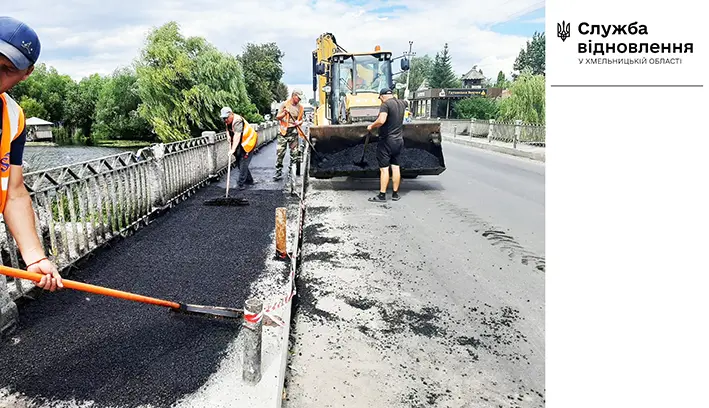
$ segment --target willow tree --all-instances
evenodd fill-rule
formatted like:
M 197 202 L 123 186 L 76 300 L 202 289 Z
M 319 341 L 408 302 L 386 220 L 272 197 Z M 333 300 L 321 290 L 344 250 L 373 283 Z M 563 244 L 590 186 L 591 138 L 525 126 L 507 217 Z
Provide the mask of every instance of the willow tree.
M 545 75 L 534 75 L 528 70 L 524 70 L 511 85 L 509 89 L 511 95 L 500 102 L 499 107 L 499 114 L 498 118 L 504 121 L 521 120 L 526 123 L 541 124 L 545 123 Z
M 255 106 L 250 102 L 245 85 L 243 71 L 236 58 L 220 51 L 201 37 L 183 37 L 176 22 L 170 22 L 152 31 L 148 36 L 136 65 L 138 80 L 138 93 L 142 102 L 138 110 L 140 115 L 151 124 L 154 131 L 163 142 L 180 140 L 200 135 L 202 130 L 218 130 L 224 127 L 219 118 L 219 110 L 226 104 L 253 123 L 262 120 Z

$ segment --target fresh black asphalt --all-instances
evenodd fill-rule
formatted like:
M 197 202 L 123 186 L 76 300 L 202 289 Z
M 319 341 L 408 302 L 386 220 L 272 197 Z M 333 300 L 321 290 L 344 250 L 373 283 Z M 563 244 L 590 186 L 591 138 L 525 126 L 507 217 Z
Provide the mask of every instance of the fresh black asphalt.
M 39 299 L 20 304 L 20 328 L 14 335 L 0 344 L 0 388 L 20 393 L 39 402 L 75 400 L 95 402 L 96 406 L 134 406 L 149 404 L 156 407 L 169 406 L 183 396 L 199 389 L 217 368 L 228 345 L 239 333 L 241 321 L 217 319 L 175 313 L 165 308 L 69 290 L 56 293 L 43 293 Z M 119 241 L 111 248 L 99 252 L 71 274 L 70 279 L 185 303 L 242 308 L 250 285 L 264 271 L 275 220 L 275 208 L 286 205 L 282 185 L 267 180 L 272 171 L 276 146 L 273 142 L 255 156 L 252 165 L 257 182 L 261 178 L 264 183 L 245 192 L 229 191 L 232 197 L 243 196 L 249 199 L 251 205 L 236 207 L 213 207 L 203 205 L 204 201 L 224 195 L 223 181 L 206 187 L 130 237 Z M 236 186 L 237 171 L 231 171 L 231 185 Z

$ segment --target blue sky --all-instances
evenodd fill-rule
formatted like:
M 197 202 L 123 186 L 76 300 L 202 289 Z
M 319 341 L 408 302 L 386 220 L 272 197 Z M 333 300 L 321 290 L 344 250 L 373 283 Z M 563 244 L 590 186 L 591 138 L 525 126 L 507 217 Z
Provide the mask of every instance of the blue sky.
M 545 8 L 542 8 L 522 15 L 509 21 L 492 25 L 490 28 L 494 31 L 501 34 L 523 36 L 531 37 L 535 32 L 545 32 Z
M 399 55 L 408 49 L 408 41 L 414 41 L 413 50 L 419 55 L 434 55 L 448 42 L 455 72 L 461 76 L 476 64 L 487 77 L 496 77 L 500 70 L 510 75 L 515 57 L 535 31 L 544 31 L 544 2 L 537 0 L 502 0 L 496 4 L 487 0 L 290 0 L 281 4 L 277 11 L 273 3 L 264 8 L 257 0 L 241 0 L 230 2 L 219 0 L 108 0 L 101 2 L 59 2 L 48 0 L 25 0 L 21 2 L 4 2 L 1 14 L 19 18 L 35 28 L 42 41 L 41 61 L 78 80 L 93 73 L 109 74 L 118 67 L 129 65 L 138 54 L 150 29 L 174 20 L 179 24 L 184 35 L 202 36 L 222 50 L 234 54 L 241 53 L 246 43 L 276 42 L 284 52 L 284 81 L 291 87 L 301 87 L 307 94 L 312 95 L 310 55 L 320 34 L 331 31 L 345 49 L 351 51 L 372 49 L 378 45 Z

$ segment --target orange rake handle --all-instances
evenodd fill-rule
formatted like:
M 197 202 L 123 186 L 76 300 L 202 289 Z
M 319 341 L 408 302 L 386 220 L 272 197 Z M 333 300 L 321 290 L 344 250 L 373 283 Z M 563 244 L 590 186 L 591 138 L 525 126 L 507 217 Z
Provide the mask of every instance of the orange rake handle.
M 181 305 L 178 303 L 131 293 L 88 284 L 65 279 L 62 279 L 63 287 L 86 292 L 133 301 L 172 308 L 179 309 Z M 0 265 L 0 274 L 16 278 L 37 282 L 41 280 L 44 274 L 36 273 Z

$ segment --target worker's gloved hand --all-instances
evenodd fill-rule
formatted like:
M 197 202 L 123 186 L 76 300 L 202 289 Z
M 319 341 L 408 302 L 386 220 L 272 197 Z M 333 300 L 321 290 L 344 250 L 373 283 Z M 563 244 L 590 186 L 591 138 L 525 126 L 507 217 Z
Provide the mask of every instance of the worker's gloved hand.
M 39 273 L 44 275 L 39 282 L 35 283 L 37 287 L 54 292 L 55 290 L 63 288 L 63 282 L 56 266 L 45 257 L 41 260 L 31 264 L 27 267 L 27 271 L 30 272 Z

